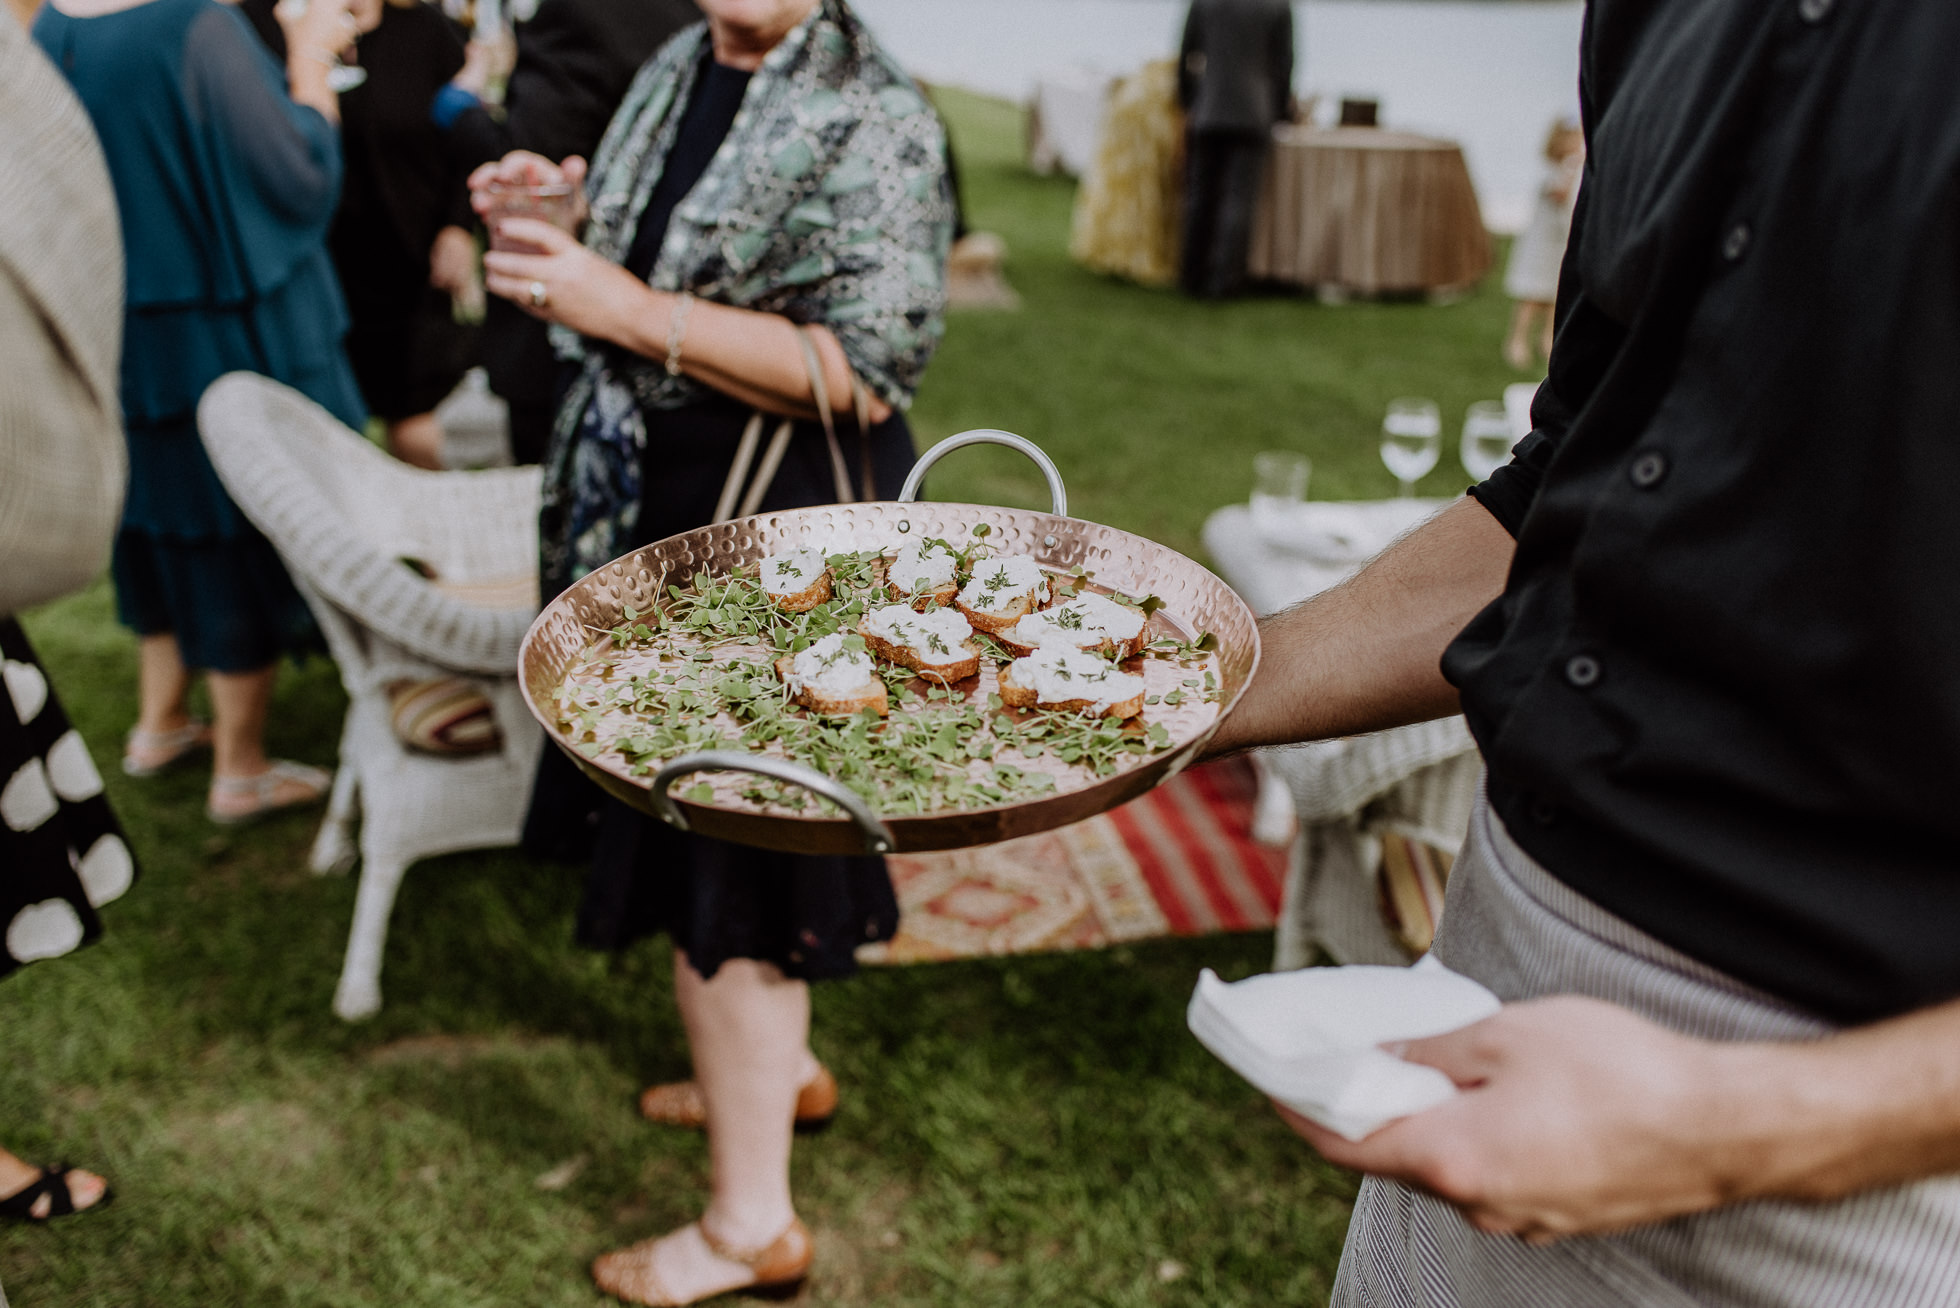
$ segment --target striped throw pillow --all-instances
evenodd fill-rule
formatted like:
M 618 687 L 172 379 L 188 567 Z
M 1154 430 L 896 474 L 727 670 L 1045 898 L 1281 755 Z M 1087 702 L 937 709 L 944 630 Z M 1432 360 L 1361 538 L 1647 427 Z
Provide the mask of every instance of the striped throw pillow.
M 461 677 L 396 682 L 388 688 L 393 731 L 408 748 L 439 755 L 465 755 L 495 751 L 502 745 L 489 700 L 475 684 Z

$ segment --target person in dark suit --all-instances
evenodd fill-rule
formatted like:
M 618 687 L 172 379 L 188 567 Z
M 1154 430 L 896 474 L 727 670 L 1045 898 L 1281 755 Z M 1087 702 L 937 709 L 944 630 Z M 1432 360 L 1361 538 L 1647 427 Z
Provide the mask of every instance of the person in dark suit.
M 459 162 L 466 170 L 522 149 L 555 161 L 574 155 L 589 159 L 639 67 L 673 35 L 702 17 L 693 0 L 541 0 L 532 17 L 515 25 L 516 59 L 509 78 L 501 117 L 474 95 L 482 88 L 481 51 L 436 102 L 435 119 L 447 128 Z M 520 464 L 542 462 L 557 404 L 557 366 L 543 324 L 505 300 L 490 299 L 480 341 L 480 356 L 493 390 L 509 404 L 513 455 Z
M 1238 292 L 1244 285 L 1252 218 L 1272 126 L 1288 117 L 1294 62 L 1294 20 L 1289 0 L 1193 0 L 1183 34 L 1179 83 L 1179 100 L 1187 115 L 1187 153 L 1180 286 L 1190 295 L 1216 299 Z

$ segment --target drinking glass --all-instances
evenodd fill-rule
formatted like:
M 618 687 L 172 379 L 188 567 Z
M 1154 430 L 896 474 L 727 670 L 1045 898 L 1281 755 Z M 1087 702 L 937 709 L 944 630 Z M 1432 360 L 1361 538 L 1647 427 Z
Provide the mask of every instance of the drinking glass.
M 1415 483 L 1435 467 L 1440 457 L 1440 410 L 1434 401 L 1405 398 L 1391 401 L 1382 428 L 1381 458 L 1387 468 L 1400 484 L 1402 498 L 1413 497 Z
M 346 64 L 339 53 L 334 53 L 325 76 L 326 85 L 335 95 L 344 94 L 364 84 L 368 76 L 368 72 L 357 64 Z M 294 17 L 304 15 L 308 6 L 308 0 L 280 0 L 280 7 L 289 10 Z M 358 43 L 358 32 L 354 32 L 349 45 L 350 50 Z
M 529 244 L 508 240 L 501 235 L 499 219 L 514 217 L 532 217 L 542 219 L 568 231 L 572 225 L 571 217 L 574 207 L 574 187 L 567 183 L 526 184 L 492 181 L 484 188 L 491 202 L 485 217 L 492 249 L 530 252 Z
M 1504 404 L 1497 401 L 1479 401 L 1469 407 L 1464 424 L 1459 453 L 1463 468 L 1477 481 L 1482 482 L 1510 459 L 1514 440 L 1513 429 Z
M 1250 500 L 1252 521 L 1256 534 L 1269 539 L 1283 531 L 1304 500 L 1311 472 L 1311 462 L 1301 454 L 1285 451 L 1265 451 L 1254 456 L 1254 485 Z

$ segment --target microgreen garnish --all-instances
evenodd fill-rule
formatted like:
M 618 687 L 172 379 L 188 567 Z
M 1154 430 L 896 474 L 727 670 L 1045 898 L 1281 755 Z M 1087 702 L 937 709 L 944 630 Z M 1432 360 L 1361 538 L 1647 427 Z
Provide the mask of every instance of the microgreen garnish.
M 841 633 L 834 658 L 869 655 L 857 625 L 872 609 L 887 604 L 888 555 L 863 551 L 828 556 L 833 596 L 804 613 L 787 613 L 768 596 L 757 565 L 718 577 L 700 571 L 678 584 L 658 579 L 663 596 L 651 610 L 622 605 L 620 623 L 596 634 L 558 693 L 559 725 L 574 748 L 588 757 L 624 758 L 630 775 L 644 776 L 683 753 L 712 748 L 761 753 L 801 762 L 859 791 L 883 813 L 902 815 L 1016 802 L 1053 792 L 1055 778 L 1027 761 L 1048 758 L 1102 777 L 1174 743 L 1164 723 L 1123 723 L 1094 712 L 1005 709 L 999 695 L 976 698 L 874 659 L 872 668 L 888 689 L 893 712 L 884 720 L 869 710 L 848 718 L 822 718 L 800 709 L 770 663 Z M 1190 642 L 1163 636 L 1146 645 L 1148 654 L 1184 665 L 1183 686 L 1145 701 L 1179 706 L 1187 697 L 1221 700 L 1218 678 L 1205 662 L 1218 643 L 1207 633 Z M 992 533 L 987 524 L 975 524 L 972 544 L 962 550 L 939 538 L 921 542 L 922 555 L 942 548 L 955 559 L 955 579 L 980 580 L 989 607 L 1009 588 L 1007 569 L 979 543 Z M 746 778 L 720 791 L 778 811 L 801 812 L 828 805 L 795 786 L 763 778 Z M 1014 654 L 988 633 L 975 631 L 968 639 L 996 664 L 1014 660 Z M 712 804 L 716 790 L 700 780 L 675 789 L 683 799 Z M 1084 630 L 1081 613 L 1063 608 L 1050 615 L 1065 630 Z M 943 656 L 955 653 L 951 639 L 924 632 L 925 648 Z M 1163 602 L 1111 594 L 1108 598 L 1154 614 Z M 803 575 L 777 558 L 775 576 Z M 1079 566 L 1068 575 L 1079 584 L 1088 575 Z M 1096 678 L 1071 674 L 1076 685 Z

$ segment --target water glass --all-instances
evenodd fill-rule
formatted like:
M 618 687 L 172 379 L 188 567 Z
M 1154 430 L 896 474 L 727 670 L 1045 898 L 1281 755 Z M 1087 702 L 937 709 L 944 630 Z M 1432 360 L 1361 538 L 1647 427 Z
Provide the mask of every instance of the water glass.
M 1311 463 L 1306 457 L 1289 451 L 1266 451 L 1254 456 L 1254 484 L 1251 496 L 1251 514 L 1255 533 L 1268 539 L 1282 533 L 1305 499 L 1311 472 Z
M 1399 481 L 1403 498 L 1413 497 L 1415 483 L 1437 465 L 1440 455 L 1440 412 L 1436 403 L 1429 400 L 1405 398 L 1391 401 L 1382 428 L 1381 456 L 1385 466 Z
M 1461 439 L 1460 458 L 1463 466 L 1474 480 L 1481 482 L 1510 459 L 1514 442 L 1514 431 L 1505 405 L 1497 401 L 1479 401 L 1468 408 Z

